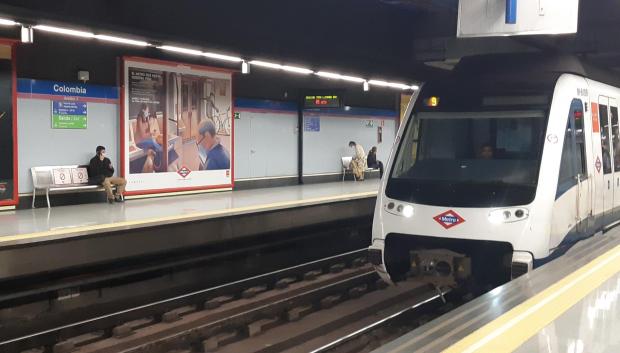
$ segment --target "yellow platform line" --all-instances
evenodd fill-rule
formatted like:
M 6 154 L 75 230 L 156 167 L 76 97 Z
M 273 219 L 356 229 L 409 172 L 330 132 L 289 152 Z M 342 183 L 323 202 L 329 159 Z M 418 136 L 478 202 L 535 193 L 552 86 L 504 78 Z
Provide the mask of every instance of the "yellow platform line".
M 155 224 L 190 221 L 209 218 L 213 218 L 219 216 L 226 216 L 279 209 L 292 206 L 310 206 L 314 204 L 325 203 L 336 201 L 343 201 L 375 196 L 377 195 L 377 191 L 330 196 L 298 200 L 284 201 L 265 204 L 255 205 L 233 208 L 183 214 L 163 217 L 148 218 L 139 220 L 118 222 L 58 229 L 0 237 L 0 244 L 5 243 L 23 240 L 50 237 L 60 235 L 74 235 L 97 231 L 100 233 L 109 230 L 119 230 L 133 228 Z
M 509 352 L 513 351 L 597 288 L 614 275 L 620 272 L 620 244 L 611 250 L 600 256 L 578 270 L 484 326 L 472 333 L 444 351 L 444 353 L 503 352 Z

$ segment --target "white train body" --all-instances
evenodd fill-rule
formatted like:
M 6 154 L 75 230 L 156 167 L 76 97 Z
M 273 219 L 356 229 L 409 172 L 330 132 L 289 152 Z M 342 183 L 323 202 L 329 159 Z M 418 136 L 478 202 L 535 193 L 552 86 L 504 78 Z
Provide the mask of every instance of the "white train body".
M 576 58 L 553 58 L 529 72 L 529 64 L 521 62 L 513 66 L 503 56 L 496 67 L 492 59 L 470 60 L 466 73 L 454 79 L 454 84 L 424 85 L 416 103 L 410 104 L 394 145 L 376 204 L 370 258 L 384 279 L 397 280 L 412 272 L 439 284 L 452 284 L 471 277 L 492 277 L 501 282 L 522 274 L 560 254 L 577 241 L 613 226 L 620 215 L 620 136 L 618 118 L 619 88 L 595 80 Z M 503 82 L 501 65 L 511 72 Z M 494 78 L 501 84 L 482 82 Z

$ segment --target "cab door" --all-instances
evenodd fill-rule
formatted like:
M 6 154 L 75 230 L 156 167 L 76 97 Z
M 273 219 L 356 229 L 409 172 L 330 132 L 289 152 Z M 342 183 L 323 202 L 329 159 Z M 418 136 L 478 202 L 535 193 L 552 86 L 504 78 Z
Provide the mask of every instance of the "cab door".
M 599 96 L 599 118 L 600 128 L 601 148 L 603 179 L 603 209 L 604 213 L 603 218 L 603 225 L 606 225 L 610 223 L 612 219 L 612 213 L 614 202 L 614 195 L 615 183 L 613 169 L 613 155 L 611 139 L 611 122 L 609 110 L 609 105 L 610 101 L 608 97 Z

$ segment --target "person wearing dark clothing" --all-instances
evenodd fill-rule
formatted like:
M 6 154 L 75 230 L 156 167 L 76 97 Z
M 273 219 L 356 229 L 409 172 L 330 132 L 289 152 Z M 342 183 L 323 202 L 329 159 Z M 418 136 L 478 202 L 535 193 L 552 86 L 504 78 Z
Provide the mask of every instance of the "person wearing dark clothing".
M 380 174 L 380 178 L 382 178 L 384 170 L 384 167 L 382 162 L 377 160 L 377 156 L 376 155 L 377 151 L 377 147 L 373 146 L 369 152 L 367 158 L 367 164 L 369 168 L 377 169 L 378 167 Z
M 114 169 L 109 158 L 105 157 L 106 153 L 105 147 L 99 145 L 96 150 L 96 155 L 90 160 L 89 167 L 89 183 L 93 185 L 102 185 L 105 189 L 109 203 L 118 202 L 123 202 L 123 195 L 126 184 L 126 179 L 119 177 L 113 177 Z M 112 186 L 116 186 L 116 195 L 113 193 Z

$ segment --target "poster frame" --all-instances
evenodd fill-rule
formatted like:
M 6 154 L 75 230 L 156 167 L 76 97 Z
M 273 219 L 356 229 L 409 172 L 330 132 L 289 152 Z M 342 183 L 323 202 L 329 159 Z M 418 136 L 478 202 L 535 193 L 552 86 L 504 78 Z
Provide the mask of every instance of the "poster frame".
M 227 73 L 231 74 L 231 116 L 234 116 L 235 110 L 234 102 L 235 98 L 234 93 L 234 75 L 238 70 L 174 61 L 157 59 L 135 56 L 122 56 L 120 59 L 119 81 L 120 101 L 120 137 L 120 174 L 123 178 L 127 178 L 126 161 L 126 118 L 125 114 L 126 108 L 126 83 L 125 71 L 127 62 L 134 62 L 159 65 L 174 68 L 182 67 L 200 71 L 205 71 Z M 213 190 L 234 188 L 235 179 L 234 168 L 235 160 L 234 156 L 235 123 L 235 119 L 231 119 L 231 142 L 230 151 L 231 167 L 230 171 L 231 175 L 230 184 L 212 185 L 179 188 L 179 187 L 131 191 L 125 191 L 125 196 L 142 196 L 162 194 L 169 194 Z
M 12 126 L 13 144 L 13 194 L 12 199 L 0 201 L 0 207 L 10 207 L 17 206 L 19 202 L 19 191 L 18 168 L 18 141 L 17 118 L 17 86 L 16 63 L 16 52 L 15 47 L 18 43 L 17 40 L 5 38 L 0 38 L 0 45 L 4 45 L 9 46 L 11 51 L 12 79 L 12 95 L 11 99 L 12 103 L 12 118 L 13 122 Z

